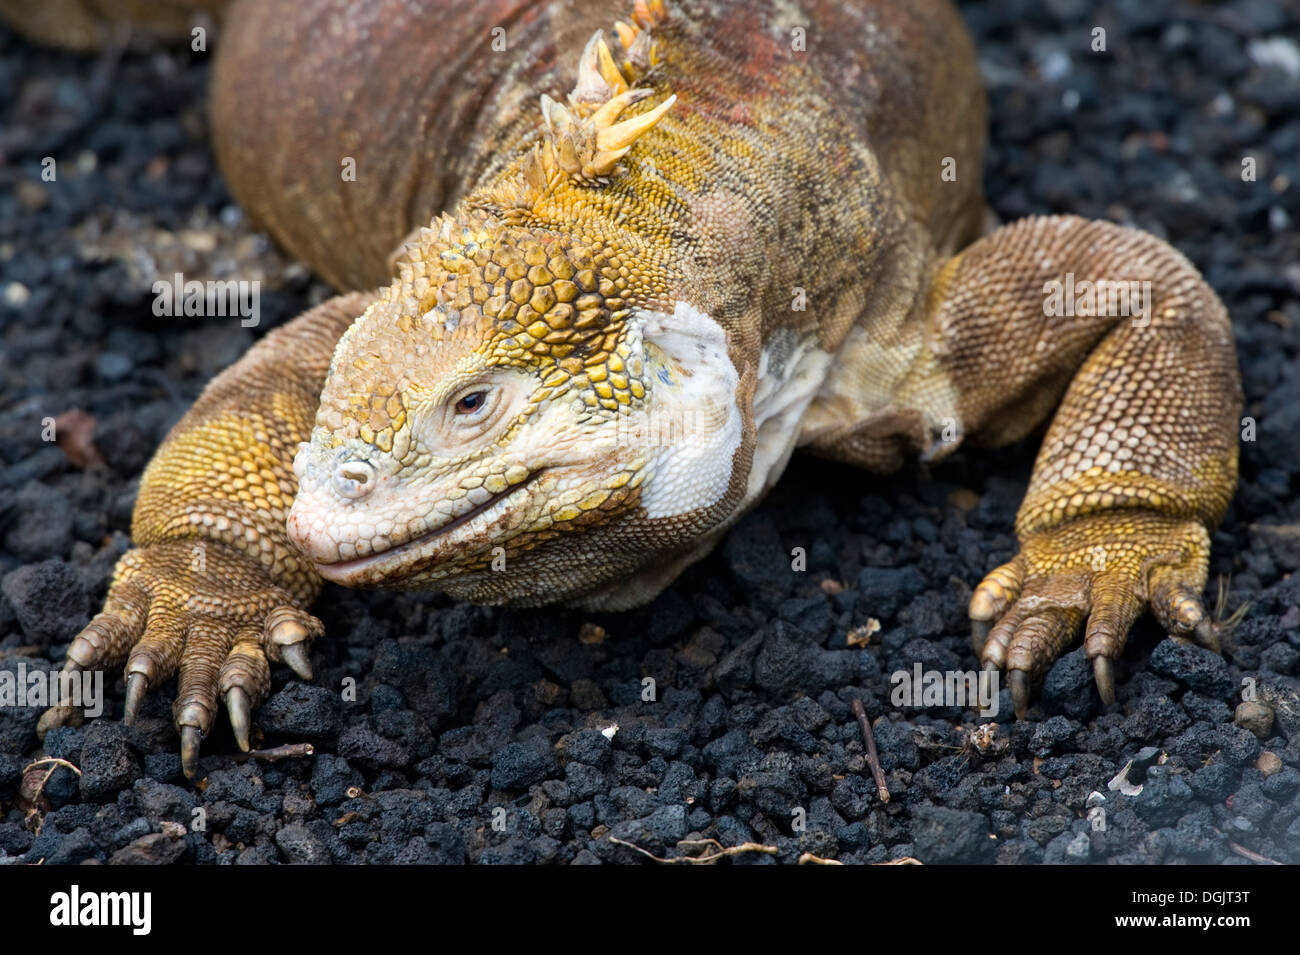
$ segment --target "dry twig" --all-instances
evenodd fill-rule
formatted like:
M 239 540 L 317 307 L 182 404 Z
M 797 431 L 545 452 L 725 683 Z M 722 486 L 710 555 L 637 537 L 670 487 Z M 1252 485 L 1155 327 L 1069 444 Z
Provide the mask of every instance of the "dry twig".
M 267 749 L 255 749 L 243 754 L 236 755 L 236 760 L 241 762 L 251 759 L 272 762 L 288 758 L 309 757 L 314 755 L 314 746 L 309 743 L 293 743 Z
M 1228 845 L 1231 851 L 1256 863 L 1270 865 L 1281 865 L 1282 863 L 1248 849 L 1235 842 L 1229 840 Z
M 697 846 L 712 845 L 716 847 L 716 851 L 698 856 L 684 856 L 672 858 L 659 857 L 632 843 L 610 836 L 609 841 L 614 844 L 626 846 L 659 863 L 672 864 L 709 865 L 723 858 L 754 852 L 771 855 L 776 855 L 780 851 L 775 847 L 749 842 L 730 847 L 724 847 L 717 839 L 684 840 L 677 843 L 676 847 L 680 849 Z
M 852 710 L 858 722 L 867 750 L 867 759 L 876 785 L 879 798 L 884 803 L 889 803 L 890 797 L 883 769 L 881 765 L 873 733 L 863 705 L 860 700 L 854 699 L 852 703 Z
M 37 760 L 24 767 L 22 774 L 24 785 L 19 794 L 19 800 L 28 806 L 24 819 L 25 825 L 29 824 L 34 816 L 38 819 L 33 833 L 39 836 L 45 815 L 40 807 L 44 789 L 56 770 L 61 767 L 69 769 L 79 776 L 83 775 L 79 768 L 65 759 L 53 757 L 47 757 Z M 29 772 L 47 764 L 50 768 L 29 795 L 24 791 Z M 45 805 L 48 809 L 48 800 Z

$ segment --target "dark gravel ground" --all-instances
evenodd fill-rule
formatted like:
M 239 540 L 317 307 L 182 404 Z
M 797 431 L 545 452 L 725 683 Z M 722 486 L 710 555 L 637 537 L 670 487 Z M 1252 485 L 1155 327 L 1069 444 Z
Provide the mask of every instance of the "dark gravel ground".
M 1035 449 L 959 455 L 931 474 L 882 478 L 799 459 L 773 495 L 709 558 L 647 609 L 600 618 L 562 610 L 503 612 L 429 598 L 328 591 L 318 609 L 330 633 L 315 650 L 315 684 L 276 668 L 274 695 L 256 718 L 266 745 L 311 741 L 316 757 L 241 763 L 224 724 L 205 743 L 202 786 L 182 780 L 166 690 L 134 729 L 122 727 L 120 680 L 105 718 L 35 740 L 36 709 L 0 708 L 0 862 L 632 862 L 641 857 L 611 836 L 665 855 L 687 837 L 770 844 L 779 853 L 736 856 L 735 862 L 792 862 L 803 852 L 860 863 L 914 856 L 926 862 L 1247 862 L 1241 850 L 1300 863 L 1300 726 L 1286 708 L 1300 687 L 1300 235 L 1300 15 L 1292 3 L 1019 0 L 962 6 L 979 46 L 993 114 L 987 193 L 1004 220 L 1035 212 L 1071 212 L 1135 224 L 1170 239 L 1203 270 L 1232 312 L 1255 440 L 1242 443 L 1242 485 L 1215 545 L 1211 577 L 1232 576 L 1228 608 L 1251 604 L 1223 659 L 1166 641 L 1149 619 L 1137 626 L 1118 674 L 1119 704 L 1103 713 L 1080 650 L 1057 663 L 1027 721 L 1015 722 L 1004 691 L 997 741 L 983 752 L 966 744 L 976 716 L 962 709 L 899 710 L 888 702 L 888 673 L 918 661 L 935 670 L 974 668 L 964 610 L 972 584 L 1013 553 L 1012 523 Z M 204 112 L 207 57 L 189 52 L 88 57 L 36 49 L 0 29 L 0 521 L 0 668 L 53 667 L 101 599 L 126 537 L 138 475 L 149 455 L 208 378 L 264 333 L 328 292 L 243 223 L 213 165 Z M 154 318 L 150 282 L 179 269 L 194 277 L 263 278 L 261 328 L 220 320 Z M 40 436 L 42 418 L 86 410 L 105 469 L 82 470 Z M 17 805 L 22 768 L 42 754 L 65 758 L 82 771 L 54 770 L 40 827 Z M 1272 694 L 1278 718 L 1261 739 L 1233 719 L 1243 677 Z M 850 705 L 860 698 L 872 718 L 893 800 L 878 802 Z M 883 624 L 867 649 L 849 649 L 845 634 L 871 616 Z M 1106 788 L 1132 758 L 1139 796 Z M 41 157 L 57 158 L 57 183 L 39 181 Z M 1108 54 L 1089 51 L 1093 27 L 1106 28 Z M 807 572 L 791 572 L 788 552 L 807 548 Z M 1104 793 L 1105 831 L 1085 816 Z M 1256 160 L 1256 182 L 1241 181 L 1242 157 Z M 339 701 L 344 678 L 356 680 L 356 702 Z M 655 679 L 657 700 L 642 701 L 644 678 Z

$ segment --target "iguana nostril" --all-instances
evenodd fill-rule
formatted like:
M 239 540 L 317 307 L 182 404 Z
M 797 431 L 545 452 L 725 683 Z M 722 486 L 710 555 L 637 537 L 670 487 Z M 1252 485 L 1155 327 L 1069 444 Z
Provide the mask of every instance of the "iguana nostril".
M 345 461 L 338 466 L 334 474 L 333 483 L 335 492 L 343 498 L 352 499 L 360 498 L 370 493 L 375 485 L 375 470 L 368 462 L 361 460 Z

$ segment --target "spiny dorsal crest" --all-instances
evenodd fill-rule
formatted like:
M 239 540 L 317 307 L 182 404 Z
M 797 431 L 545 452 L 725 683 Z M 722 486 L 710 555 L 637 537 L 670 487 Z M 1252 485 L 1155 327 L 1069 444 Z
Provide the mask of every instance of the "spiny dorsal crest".
M 632 105 L 654 94 L 650 88 L 631 88 L 626 75 L 615 60 L 601 30 L 590 38 L 580 58 L 578 79 L 564 106 L 544 94 L 541 98 L 541 111 L 546 127 L 541 139 L 524 159 L 522 171 L 528 195 L 535 200 L 550 189 L 557 175 L 565 175 L 582 182 L 604 181 L 619 171 L 619 162 L 639 137 L 656 125 L 677 100 L 673 94 L 652 110 L 619 122 L 619 117 Z M 662 0 L 638 0 L 632 15 L 637 27 L 620 21 L 615 26 L 631 75 L 648 69 L 658 61 L 650 27 L 667 16 Z

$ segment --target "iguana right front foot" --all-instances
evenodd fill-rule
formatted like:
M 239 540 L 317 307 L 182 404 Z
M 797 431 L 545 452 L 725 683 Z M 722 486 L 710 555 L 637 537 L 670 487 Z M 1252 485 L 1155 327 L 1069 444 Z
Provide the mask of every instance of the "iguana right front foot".
M 124 723 L 133 723 L 147 694 L 179 671 L 179 687 L 171 711 L 181 742 L 182 767 L 187 778 L 195 775 L 200 743 L 215 724 L 219 696 L 224 700 L 238 745 L 248 751 L 251 712 L 265 700 L 270 687 L 269 661 L 287 664 L 304 680 L 312 677 L 308 656 L 312 641 L 324 632 L 320 620 L 300 609 L 293 594 L 274 584 L 258 563 L 217 543 L 183 539 L 165 541 L 127 552 L 119 561 L 105 607 L 71 643 L 63 671 L 73 672 L 124 665 L 126 688 Z M 67 705 L 49 709 L 37 727 L 41 734 L 75 716 Z

